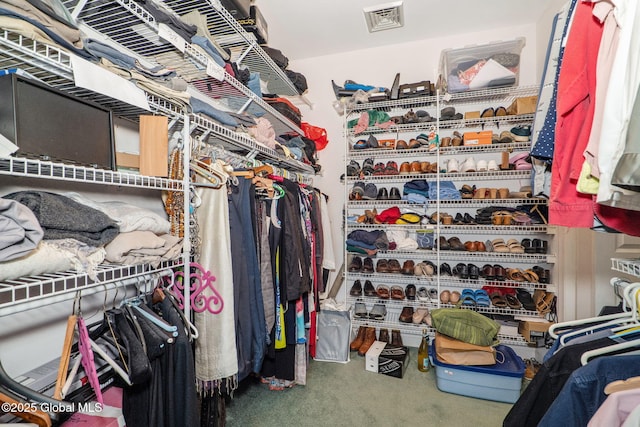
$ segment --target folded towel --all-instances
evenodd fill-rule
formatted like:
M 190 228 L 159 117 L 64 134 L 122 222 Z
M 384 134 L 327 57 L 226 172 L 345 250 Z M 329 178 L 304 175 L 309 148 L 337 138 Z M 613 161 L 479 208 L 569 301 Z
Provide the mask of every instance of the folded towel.
M 34 191 L 22 191 L 3 196 L 3 198 L 17 201 L 29 208 L 34 214 L 44 232 L 44 240 L 72 238 L 92 246 L 98 247 L 107 244 L 116 237 L 119 231 L 117 224 L 108 216 L 97 210 L 79 203 L 67 197 L 54 193 Z
M 37 219 L 31 210 L 17 201 L 5 199 L 0 199 L 0 262 L 12 260 L 26 255 L 35 250 L 38 244 L 42 239 L 44 233 Z

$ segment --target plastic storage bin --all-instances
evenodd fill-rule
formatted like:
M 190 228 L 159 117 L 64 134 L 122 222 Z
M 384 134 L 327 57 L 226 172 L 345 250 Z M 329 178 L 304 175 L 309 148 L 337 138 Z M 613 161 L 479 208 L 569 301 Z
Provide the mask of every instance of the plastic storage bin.
M 445 91 L 452 93 L 506 86 L 517 86 L 519 79 L 521 52 L 525 44 L 525 38 L 521 37 L 511 41 L 497 42 L 480 45 L 475 45 L 457 49 L 446 49 L 441 52 L 440 63 L 440 73 L 446 83 Z
M 521 358 L 509 347 L 502 345 L 496 346 L 496 354 L 497 364 L 488 366 L 467 366 L 446 364 L 438 361 L 435 352 L 434 343 L 430 348 L 430 357 L 436 372 L 436 381 L 438 389 L 445 392 L 488 400 L 510 403 L 515 403 L 520 395 L 522 380 L 524 374 L 525 366 Z

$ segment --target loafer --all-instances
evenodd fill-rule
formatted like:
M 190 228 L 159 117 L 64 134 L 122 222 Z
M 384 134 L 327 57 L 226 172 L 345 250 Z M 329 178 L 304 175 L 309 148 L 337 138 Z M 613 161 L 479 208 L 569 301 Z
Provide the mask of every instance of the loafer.
M 410 165 L 410 173 L 421 173 L 421 165 L 419 161 L 412 161 Z
M 495 265 L 493 266 L 494 270 L 494 279 L 498 281 L 504 281 L 506 278 L 506 272 L 504 268 L 500 265 Z
M 465 246 L 460 240 L 458 237 L 451 237 L 448 241 L 451 250 L 460 251 L 465 251 Z
M 364 286 L 364 295 L 367 296 L 376 296 L 377 294 L 376 290 L 373 285 L 371 281 L 367 280 L 366 279 Z
M 478 267 L 476 265 L 472 264 L 468 264 L 467 267 L 468 267 L 468 271 L 469 279 L 475 280 L 479 280 L 480 271 Z
M 362 270 L 363 264 L 362 258 L 358 256 L 354 256 L 350 263 L 349 268 L 349 272 L 359 272 Z
M 461 263 L 460 263 L 456 265 L 455 269 L 455 273 L 459 278 L 464 279 L 469 279 L 469 270 L 467 264 Z
M 414 310 L 412 306 L 404 306 L 399 317 L 399 321 L 405 323 L 412 323 L 413 318 Z
M 350 290 L 350 296 L 357 297 L 362 296 L 362 291 L 363 291 L 361 282 L 360 280 L 356 280 Z
M 400 273 L 402 269 L 400 265 L 398 260 L 394 259 L 390 259 L 389 261 L 388 259 L 388 271 L 391 273 Z
M 373 273 L 374 271 L 373 262 L 372 258 L 368 257 L 366 257 L 363 262 L 363 266 L 361 271 L 364 273 Z
M 410 284 L 406 286 L 405 290 L 405 294 L 408 300 L 415 300 L 416 298 L 416 292 L 417 294 L 416 286 L 412 284 Z
M 392 187 L 389 192 L 389 200 L 401 200 L 401 195 L 399 189 L 396 187 Z
M 415 262 L 412 260 L 406 260 L 403 264 L 401 273 L 405 275 L 414 275 Z
M 411 173 L 411 169 L 410 164 L 409 162 L 403 162 L 400 167 L 399 172 L 399 174 L 409 174 Z
M 376 272 L 381 273 L 388 273 L 389 271 L 388 265 L 388 261 L 385 259 L 379 259 L 376 264 Z
M 388 190 L 386 188 L 382 187 L 378 190 L 377 198 L 375 199 L 380 200 L 388 200 L 389 198 Z

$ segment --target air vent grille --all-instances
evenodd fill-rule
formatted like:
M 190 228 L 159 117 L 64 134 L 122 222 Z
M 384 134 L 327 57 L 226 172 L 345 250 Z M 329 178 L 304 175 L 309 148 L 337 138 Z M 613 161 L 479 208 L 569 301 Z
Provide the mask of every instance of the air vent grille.
M 390 3 L 369 7 L 363 9 L 364 14 L 369 32 L 376 32 L 401 27 L 404 25 L 403 12 L 403 1 L 398 1 L 396 2 Z

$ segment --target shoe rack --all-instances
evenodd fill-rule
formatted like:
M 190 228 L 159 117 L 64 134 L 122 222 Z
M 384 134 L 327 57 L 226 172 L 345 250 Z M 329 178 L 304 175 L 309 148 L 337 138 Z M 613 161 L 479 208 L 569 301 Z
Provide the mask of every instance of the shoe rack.
M 379 251 L 371 255 L 346 250 L 346 270 L 347 300 L 354 309 L 354 328 L 365 326 L 394 330 L 419 337 L 426 326 L 431 334 L 435 332 L 419 319 L 418 309 L 452 307 L 462 299 L 462 308 L 476 310 L 503 320 L 546 316 L 554 297 L 553 268 L 555 261 L 552 229 L 543 221 L 531 222 L 515 213 L 522 209 L 546 206 L 546 199 L 532 197 L 525 187 L 530 185 L 532 171 L 510 162 L 530 150 L 530 141 L 508 139 L 508 130 L 532 125 L 533 114 L 509 115 L 506 110 L 516 98 L 537 95 L 538 86 L 523 86 L 360 104 L 345 113 L 346 183 L 345 236 L 355 230 L 401 232 L 411 239 L 430 237 L 431 244 L 419 249 L 410 248 Z M 371 126 L 357 134 L 347 125 L 368 110 L 384 111 L 397 122 L 390 127 Z M 398 200 L 397 194 L 403 195 L 404 183 L 424 179 L 439 197 L 422 200 Z M 407 217 L 403 224 L 375 223 L 376 215 L 396 206 Z M 463 145 L 464 132 L 490 131 L 493 140 L 487 145 Z M 503 344 L 526 345 L 525 339 L 518 332 L 516 327 L 505 327 L 498 336 Z M 458 199 L 444 199 L 442 190 L 451 181 L 460 194 Z M 352 295 L 351 290 L 357 288 L 358 280 L 362 289 L 362 295 Z M 385 260 L 388 268 L 377 269 L 380 260 Z M 438 135 L 438 142 L 429 141 L 429 133 Z M 364 198 L 351 192 L 357 186 Z M 471 111 L 480 113 L 482 117 L 464 118 L 475 115 Z M 378 190 L 374 198 L 370 183 Z M 396 195 L 394 200 L 384 199 L 392 194 Z M 357 269 L 358 256 L 363 268 Z M 363 171 L 364 163 L 372 167 Z M 410 123 L 398 123 L 408 118 Z

